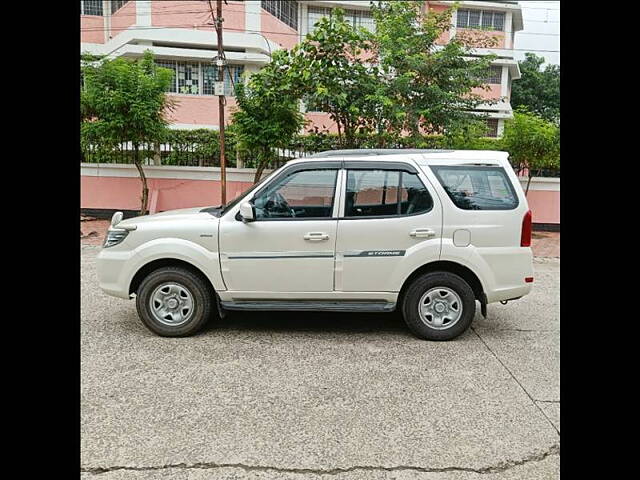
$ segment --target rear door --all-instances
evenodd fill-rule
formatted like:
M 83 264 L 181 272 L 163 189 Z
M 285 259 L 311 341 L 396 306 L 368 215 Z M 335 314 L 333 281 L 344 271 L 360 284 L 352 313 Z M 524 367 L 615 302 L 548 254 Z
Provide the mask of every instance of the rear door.
M 425 176 L 410 164 L 397 162 L 365 162 L 345 161 L 346 172 L 337 231 L 335 286 L 336 291 L 355 292 L 383 292 L 398 291 L 409 271 L 424 263 L 439 259 L 442 224 L 442 211 L 440 201 Z

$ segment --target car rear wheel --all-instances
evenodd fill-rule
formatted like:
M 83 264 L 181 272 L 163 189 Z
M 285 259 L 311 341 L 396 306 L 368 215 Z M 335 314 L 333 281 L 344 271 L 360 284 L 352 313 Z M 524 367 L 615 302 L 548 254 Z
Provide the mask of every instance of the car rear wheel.
M 405 321 L 410 330 L 419 338 L 430 340 L 449 340 L 458 336 L 468 329 L 475 315 L 475 297 L 473 291 L 464 279 L 454 274 L 446 272 L 434 272 L 417 277 L 408 288 L 403 300 L 402 310 Z
M 137 292 L 136 305 L 139 316 L 146 327 L 160 336 L 178 337 L 193 335 L 201 329 L 210 317 L 214 308 L 214 299 L 208 285 L 201 277 L 186 269 L 178 267 L 164 267 L 150 273 L 142 282 Z

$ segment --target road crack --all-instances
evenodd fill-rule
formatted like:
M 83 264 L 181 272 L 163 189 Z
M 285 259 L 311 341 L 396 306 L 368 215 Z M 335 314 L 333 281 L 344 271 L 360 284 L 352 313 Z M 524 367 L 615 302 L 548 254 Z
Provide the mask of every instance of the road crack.
M 120 470 L 135 471 L 149 471 L 171 469 L 208 469 L 237 468 L 248 472 L 253 471 L 320 475 L 337 475 L 357 471 L 385 471 L 389 472 L 408 471 L 423 473 L 468 472 L 480 474 L 487 474 L 498 473 L 533 462 L 539 462 L 550 456 L 560 454 L 559 444 L 553 444 L 546 452 L 532 454 L 520 460 L 512 460 L 481 468 L 461 467 L 446 467 L 434 468 L 405 465 L 387 467 L 383 466 L 371 466 L 367 465 L 328 469 L 292 468 L 258 465 L 249 465 L 240 463 L 230 464 L 207 462 L 200 462 L 191 464 L 181 463 L 156 466 L 124 466 L 102 467 L 82 467 L 80 472 L 98 475 Z
M 536 401 L 517 378 L 506 365 L 490 347 L 476 330 L 473 326 L 471 329 L 474 333 L 484 345 L 487 349 L 502 366 L 522 390 L 529 398 L 533 404 L 547 420 L 557 433 L 559 436 L 560 434 L 559 430 L 544 411 L 538 404 Z

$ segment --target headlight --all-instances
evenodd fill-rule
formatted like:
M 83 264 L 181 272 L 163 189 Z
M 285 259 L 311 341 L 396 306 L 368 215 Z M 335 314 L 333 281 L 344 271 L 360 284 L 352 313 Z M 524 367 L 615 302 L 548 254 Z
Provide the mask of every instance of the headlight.
M 120 243 L 125 239 L 129 232 L 128 230 L 108 230 L 103 247 L 104 248 L 114 246 Z

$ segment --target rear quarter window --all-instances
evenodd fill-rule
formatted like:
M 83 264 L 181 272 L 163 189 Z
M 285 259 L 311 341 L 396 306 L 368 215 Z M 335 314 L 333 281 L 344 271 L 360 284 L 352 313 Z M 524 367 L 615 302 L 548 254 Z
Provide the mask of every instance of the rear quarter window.
M 519 203 L 515 190 L 506 173 L 502 167 L 468 166 L 431 166 L 432 170 L 449 197 L 458 208 L 465 210 L 508 210 L 515 209 Z

